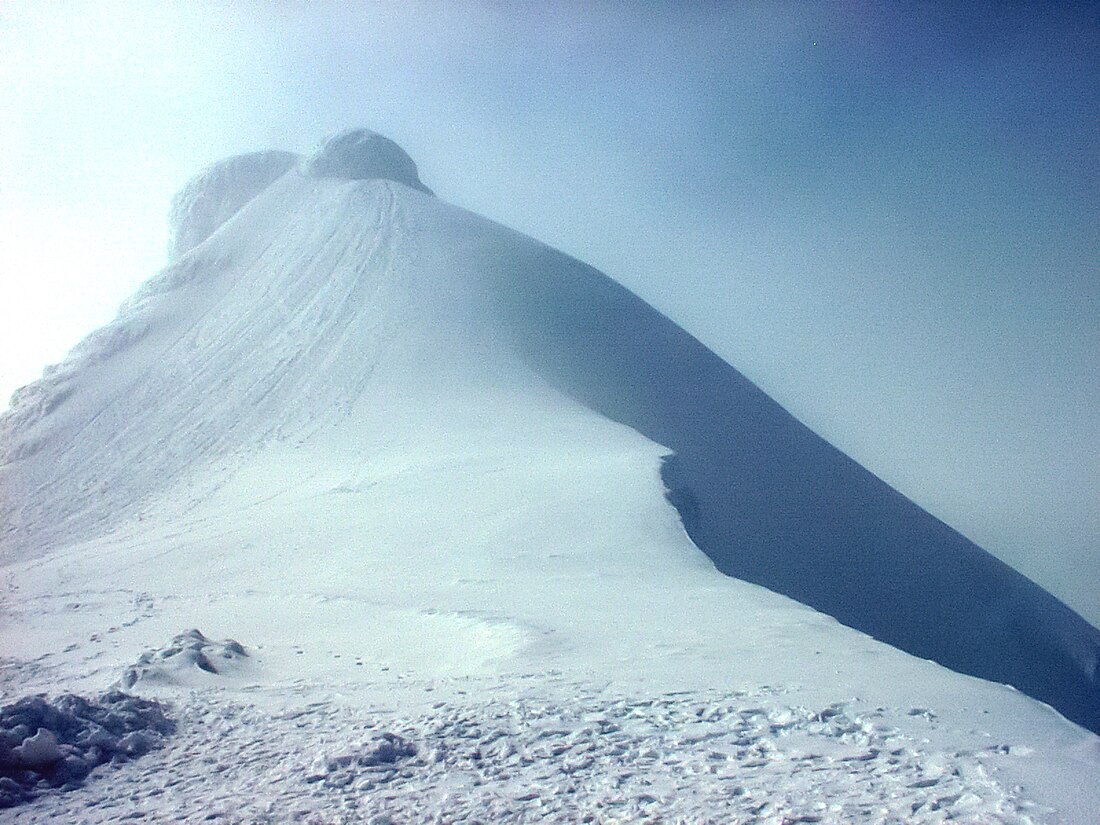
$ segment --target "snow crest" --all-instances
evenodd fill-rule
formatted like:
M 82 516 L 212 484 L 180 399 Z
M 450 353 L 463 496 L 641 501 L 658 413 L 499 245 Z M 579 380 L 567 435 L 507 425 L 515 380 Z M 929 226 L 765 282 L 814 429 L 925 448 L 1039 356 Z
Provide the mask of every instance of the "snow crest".
M 368 129 L 355 129 L 340 133 L 326 139 L 316 151 L 301 166 L 307 175 L 318 178 L 337 178 L 353 180 L 380 179 L 391 180 L 432 195 L 430 190 L 420 181 L 416 164 L 404 150 L 391 140 Z
M 169 215 L 170 228 L 169 259 L 175 260 L 205 240 L 257 195 L 291 168 L 300 159 L 295 153 L 274 150 L 250 153 L 232 157 L 212 165 L 198 174 L 173 198 Z

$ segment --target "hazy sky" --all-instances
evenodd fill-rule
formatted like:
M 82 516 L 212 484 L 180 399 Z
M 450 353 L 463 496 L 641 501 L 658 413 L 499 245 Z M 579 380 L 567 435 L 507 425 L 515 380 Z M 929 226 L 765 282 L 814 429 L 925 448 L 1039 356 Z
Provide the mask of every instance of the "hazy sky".
M 230 154 L 262 148 L 308 149 L 328 132 L 368 125 L 402 144 L 439 196 L 529 233 L 599 267 L 672 316 L 827 438 L 969 537 L 1021 568 L 1100 624 L 1100 215 L 1100 8 L 1057 4 L 753 3 L 720 4 L 480 3 L 57 3 L 0 1 L 0 395 L 29 380 L 98 323 L 163 262 L 167 200 L 197 168 Z

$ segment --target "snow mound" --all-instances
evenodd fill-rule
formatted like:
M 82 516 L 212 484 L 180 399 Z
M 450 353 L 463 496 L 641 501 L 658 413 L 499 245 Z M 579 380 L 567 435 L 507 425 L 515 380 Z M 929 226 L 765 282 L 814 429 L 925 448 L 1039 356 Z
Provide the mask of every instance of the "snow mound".
M 192 629 L 174 637 L 167 646 L 141 654 L 137 662 L 126 671 L 121 680 L 122 688 L 131 688 L 140 682 L 166 684 L 192 684 L 198 679 L 201 683 L 203 675 L 209 676 L 232 675 L 243 668 L 249 655 L 241 644 L 232 638 L 220 641 L 210 640 L 197 629 Z
M 173 198 L 169 215 L 170 228 L 169 259 L 175 260 L 205 240 L 257 195 L 291 168 L 299 159 L 295 153 L 271 150 L 238 155 L 214 164 L 198 174 Z
M 422 192 L 433 194 L 420 182 L 416 164 L 404 150 L 388 138 L 367 129 L 356 129 L 342 132 L 326 139 L 316 151 L 302 164 L 303 172 L 315 178 L 336 178 L 353 180 L 380 179 L 392 180 Z
M 0 708 L 0 810 L 33 800 L 45 786 L 71 790 L 77 788 L 97 766 L 110 762 L 119 763 L 136 758 L 162 745 L 164 736 L 175 732 L 175 724 L 166 717 L 159 703 L 113 691 L 93 701 L 69 693 L 51 702 L 42 696 L 28 697 Z

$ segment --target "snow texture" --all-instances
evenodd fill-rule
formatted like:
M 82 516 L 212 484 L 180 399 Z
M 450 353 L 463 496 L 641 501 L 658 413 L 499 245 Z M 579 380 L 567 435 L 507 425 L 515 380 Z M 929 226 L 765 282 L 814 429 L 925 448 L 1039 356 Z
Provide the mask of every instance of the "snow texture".
M 929 821 L 1088 822 L 1099 805 L 1100 740 L 1072 722 L 1098 729 L 1098 632 L 1050 596 L 924 512 L 813 434 L 685 331 L 591 267 L 424 193 L 412 165 L 363 132 L 334 139 L 307 163 L 258 172 L 228 219 L 144 286 L 112 321 L 16 398 L 0 422 L 0 575 L 5 583 L 0 688 L 8 698 L 37 691 L 97 693 L 118 679 L 143 695 L 180 703 L 181 732 L 161 751 L 72 792 L 20 807 L 17 821 L 199 818 L 196 797 L 238 822 L 341 816 L 351 821 L 561 820 Z
M 191 696 L 181 707 L 180 732 L 155 753 L 103 775 L 72 794 L 50 795 L 13 813 L 12 823 L 44 823 L 69 819 L 77 810 L 82 823 L 111 823 L 126 817 L 176 822 L 551 823 L 614 822 L 755 823 L 765 824 L 882 822 L 1026 825 L 1054 820 L 1050 809 L 1034 804 L 1001 782 L 1002 767 L 1028 761 L 1030 755 L 1011 741 L 987 741 L 962 753 L 939 750 L 928 742 L 941 725 L 928 711 L 894 712 L 851 701 L 816 707 L 794 705 L 778 690 L 681 692 L 644 696 L 592 690 L 588 685 L 558 685 L 554 700 L 538 693 L 504 693 L 471 683 L 469 698 L 405 712 L 332 704 L 268 711 L 237 701 Z M 913 728 L 909 734 L 896 727 L 902 719 Z

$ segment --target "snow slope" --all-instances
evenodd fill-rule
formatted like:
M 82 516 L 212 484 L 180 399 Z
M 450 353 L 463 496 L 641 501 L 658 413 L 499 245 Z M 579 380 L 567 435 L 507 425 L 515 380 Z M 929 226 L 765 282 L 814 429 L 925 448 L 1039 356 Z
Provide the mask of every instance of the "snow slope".
M 722 571 L 789 596 L 902 649 L 960 671 L 1012 685 L 1051 704 L 1076 722 L 1100 733 L 1100 632 L 1060 601 L 914 504 L 805 427 L 702 344 L 611 280 L 578 262 L 553 260 L 554 252 L 533 247 L 513 254 L 518 266 L 493 284 L 492 293 L 515 332 L 518 347 L 539 373 L 585 404 L 670 448 L 661 474 L 692 538 Z M 538 278 L 516 276 L 522 271 L 543 273 Z
M 181 255 L 43 381 L 22 391 L 0 423 L 0 550 L 2 554 L 4 693 L 102 689 L 187 627 L 242 642 L 251 655 L 216 674 L 184 665 L 145 667 L 133 690 L 174 699 L 180 719 L 179 743 L 84 788 L 18 809 L 19 822 L 81 817 L 108 822 L 134 806 L 164 820 L 205 816 L 186 800 L 215 798 L 227 819 L 283 821 L 278 814 L 459 820 L 463 811 L 521 821 L 682 816 L 688 820 L 814 816 L 824 821 L 967 818 L 977 821 L 1087 821 L 1096 807 L 1100 740 L 1019 692 L 917 659 L 763 587 L 719 574 L 683 528 L 725 569 L 763 578 L 770 565 L 735 567 L 742 548 L 773 557 L 776 590 L 819 581 L 799 598 L 822 607 L 849 605 L 860 581 L 871 609 L 842 616 L 857 627 L 894 605 L 905 620 L 864 628 L 918 648 L 927 639 L 991 645 L 999 658 L 1057 670 L 1060 710 L 1095 709 L 1096 631 L 826 446 L 672 323 L 585 265 L 432 197 L 393 150 L 348 164 L 348 146 L 378 147 L 372 136 L 351 133 L 299 165 L 275 159 L 208 176 L 196 191 L 218 219 L 175 244 Z M 381 779 L 348 750 L 367 730 L 400 732 L 419 753 Z M 947 581 L 939 568 L 953 551 L 966 554 L 970 580 Z M 814 525 L 818 517 L 847 537 L 860 570 Z M 1001 621 L 1036 614 L 1026 639 Z M 897 561 L 921 536 L 926 562 Z M 263 776 L 271 792 L 245 794 Z

